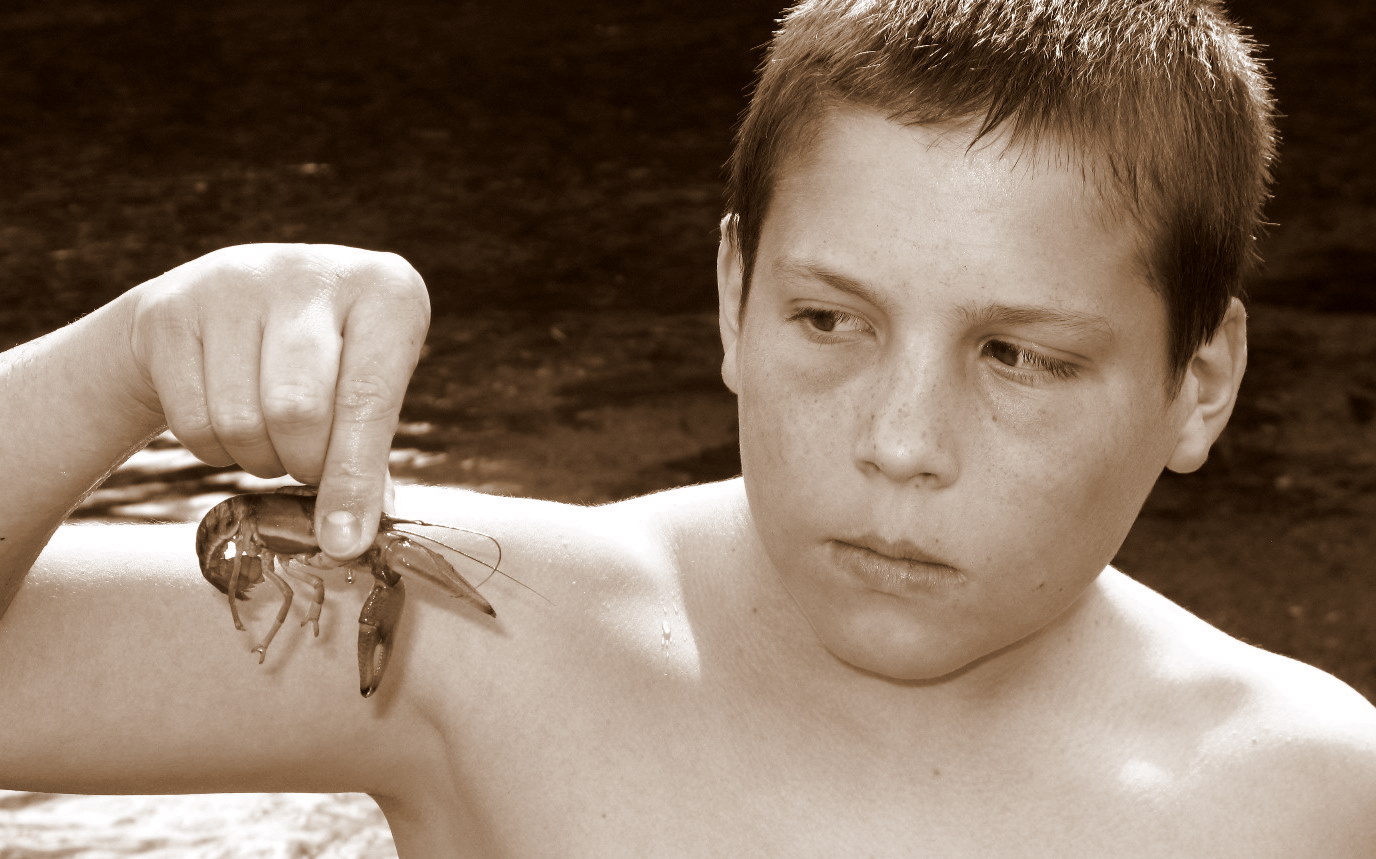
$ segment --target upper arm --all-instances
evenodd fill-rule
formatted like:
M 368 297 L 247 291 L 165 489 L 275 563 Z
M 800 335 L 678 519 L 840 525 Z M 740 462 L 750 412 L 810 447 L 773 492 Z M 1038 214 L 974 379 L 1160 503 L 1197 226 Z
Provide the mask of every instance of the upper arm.
M 1312 855 L 1331 857 L 1367 857 L 1376 846 L 1376 707 L 1341 680 L 1305 665 L 1294 692 L 1302 702 L 1301 708 L 1288 714 L 1290 735 L 1276 749 L 1275 771 L 1296 773 L 1293 781 L 1275 780 L 1275 787 L 1282 788 L 1280 802 L 1295 814 L 1293 832 L 1298 835 L 1296 850 L 1305 844 Z
M 226 597 L 198 572 L 191 527 L 132 526 L 66 526 L 52 539 L 0 624 L 0 787 L 56 792 L 113 792 L 352 791 L 391 794 L 408 766 L 425 759 L 436 733 L 410 703 L 406 690 L 385 683 L 374 698 L 359 695 L 356 650 L 358 609 L 371 579 L 346 586 L 342 572 L 326 572 L 326 597 L 317 640 L 301 624 L 311 589 L 297 584 L 293 608 L 262 663 L 250 652 L 270 625 L 282 598 L 269 583 L 259 583 L 241 609 L 247 632 L 234 629 Z
M 1376 841 L 1376 737 L 1369 736 L 1314 738 L 1288 744 L 1270 757 L 1269 765 L 1256 769 L 1254 785 L 1265 786 L 1266 800 L 1253 811 L 1264 824 L 1259 828 L 1268 835 L 1262 848 L 1250 855 L 1321 856 L 1333 859 L 1357 859 L 1370 856 Z
M 1376 840 L 1376 709 L 1350 686 L 1316 668 L 1267 654 L 1270 673 L 1252 717 L 1243 721 L 1229 743 L 1234 764 L 1219 805 L 1229 812 L 1225 817 L 1237 825 L 1249 856 L 1279 856 L 1368 857 Z

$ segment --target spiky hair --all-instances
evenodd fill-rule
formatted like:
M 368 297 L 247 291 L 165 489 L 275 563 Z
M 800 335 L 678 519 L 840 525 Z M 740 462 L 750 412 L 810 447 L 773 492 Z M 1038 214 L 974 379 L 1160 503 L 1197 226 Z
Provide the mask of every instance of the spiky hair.
M 767 51 L 728 164 L 727 228 L 741 256 L 747 291 L 772 193 L 787 158 L 808 146 L 828 109 L 841 103 L 874 109 L 905 125 L 963 121 L 977 129 L 975 141 L 1002 130 L 1012 146 L 1025 148 L 1051 142 L 1076 158 L 1112 210 L 1132 219 L 1142 229 L 1144 264 L 1167 307 L 1170 328 L 1169 359 L 1177 381 L 1197 347 L 1211 337 L 1252 263 L 1276 147 L 1272 97 L 1254 45 L 1213 0 L 814 0 L 788 9 Z

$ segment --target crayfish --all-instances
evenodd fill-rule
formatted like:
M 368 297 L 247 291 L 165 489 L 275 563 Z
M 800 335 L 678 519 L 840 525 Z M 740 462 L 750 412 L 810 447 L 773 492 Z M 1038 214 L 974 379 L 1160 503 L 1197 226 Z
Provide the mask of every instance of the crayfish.
M 244 630 L 236 600 L 246 600 L 252 587 L 267 578 L 281 591 L 282 603 L 270 630 L 254 651 L 263 663 L 269 645 L 287 617 L 294 593 L 284 576 L 309 584 L 314 592 L 308 615 L 301 625 L 311 624 L 317 637 L 325 592 L 322 578 L 314 573 L 340 566 L 322 553 L 314 532 L 315 489 L 305 486 L 234 496 L 212 508 L 201 521 L 196 538 L 197 555 L 205 578 L 227 595 L 235 628 Z M 386 666 L 406 595 L 401 573 L 417 573 L 494 618 L 495 609 L 445 558 L 419 541 L 447 548 L 496 573 L 501 561 L 501 546 L 493 537 L 474 531 L 382 515 L 374 544 L 357 559 L 343 566 L 351 583 L 355 569 L 368 571 L 376 579 L 359 615 L 359 651 L 360 691 L 365 698 L 376 692 Z M 496 545 L 497 559 L 491 564 L 425 536 L 401 531 L 399 525 L 437 527 L 479 535 Z

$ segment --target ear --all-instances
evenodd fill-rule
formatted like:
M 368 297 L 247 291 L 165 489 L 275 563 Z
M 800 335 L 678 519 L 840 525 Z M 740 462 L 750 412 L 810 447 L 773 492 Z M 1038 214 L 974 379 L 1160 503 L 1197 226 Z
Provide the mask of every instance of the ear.
M 1175 406 L 1185 412 L 1176 445 L 1167 464 L 1170 470 L 1181 473 L 1194 472 L 1206 462 L 1211 447 L 1223 430 L 1232 412 L 1245 369 L 1247 357 L 1245 309 L 1237 298 L 1233 298 L 1222 322 L 1209 341 L 1200 346 L 1187 369 Z
M 717 280 L 719 296 L 719 324 L 724 352 L 722 375 L 724 382 L 733 393 L 739 393 L 736 349 L 744 308 L 742 304 L 743 272 L 742 261 L 734 239 L 734 214 L 728 214 L 722 220 L 720 226 L 721 237 L 717 259 Z

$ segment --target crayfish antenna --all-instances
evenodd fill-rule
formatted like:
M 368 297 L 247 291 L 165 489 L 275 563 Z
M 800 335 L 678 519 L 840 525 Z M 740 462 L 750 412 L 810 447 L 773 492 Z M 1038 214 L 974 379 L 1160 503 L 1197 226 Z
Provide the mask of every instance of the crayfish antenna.
M 487 599 L 445 559 L 416 539 L 417 535 L 408 534 L 390 539 L 382 552 L 383 568 L 396 574 L 404 570 L 424 577 L 487 614 L 495 617 L 495 611 Z
M 500 566 L 502 558 L 502 548 L 500 542 L 494 537 L 486 533 L 457 526 L 445 525 L 417 520 L 388 518 L 392 524 L 404 524 L 437 528 L 479 536 L 491 542 L 495 547 L 497 554 L 497 562 L 489 564 L 461 550 L 430 537 L 420 534 L 412 534 L 455 552 L 495 572 L 500 572 Z
M 410 536 L 431 543 L 453 552 L 492 571 L 474 587 L 479 587 L 489 581 L 492 575 L 499 574 L 537 596 L 551 606 L 555 604 L 544 595 L 500 568 L 502 553 L 500 542 L 490 535 L 475 530 L 414 520 L 391 519 L 392 524 L 404 524 L 439 528 L 481 536 L 492 542 L 497 549 L 497 560 L 494 564 L 487 562 L 463 550 L 429 536 L 411 531 L 400 531 Z

